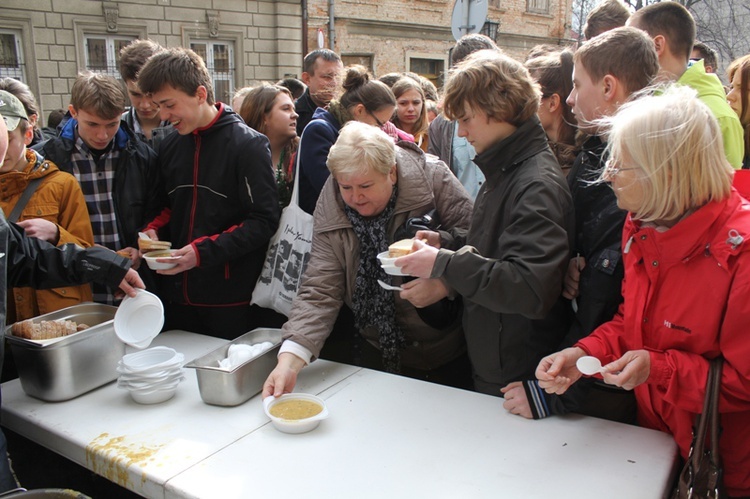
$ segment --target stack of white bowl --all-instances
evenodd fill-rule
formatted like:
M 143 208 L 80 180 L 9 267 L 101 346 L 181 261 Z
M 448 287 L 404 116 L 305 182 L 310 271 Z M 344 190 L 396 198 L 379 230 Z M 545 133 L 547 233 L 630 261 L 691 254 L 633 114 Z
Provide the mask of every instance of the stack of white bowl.
M 134 401 L 143 404 L 153 404 L 163 402 L 173 397 L 180 382 L 185 379 L 182 368 L 185 356 L 168 347 L 158 346 L 123 356 L 118 365 L 117 370 L 119 374 L 117 386 L 129 391 Z

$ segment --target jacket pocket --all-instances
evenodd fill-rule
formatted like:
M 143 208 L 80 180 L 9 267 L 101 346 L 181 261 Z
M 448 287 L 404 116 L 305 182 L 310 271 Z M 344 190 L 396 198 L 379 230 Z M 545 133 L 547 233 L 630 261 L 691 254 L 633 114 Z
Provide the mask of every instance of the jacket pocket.
M 84 302 L 93 300 L 91 286 L 87 284 L 85 285 L 56 288 L 36 292 L 37 301 L 40 314 L 43 314 L 55 311 Z
M 34 203 L 26 206 L 22 214 L 19 218 L 19 220 L 26 220 L 40 218 L 57 224 L 58 220 L 59 220 L 60 210 L 58 205 L 41 203 L 39 204 Z

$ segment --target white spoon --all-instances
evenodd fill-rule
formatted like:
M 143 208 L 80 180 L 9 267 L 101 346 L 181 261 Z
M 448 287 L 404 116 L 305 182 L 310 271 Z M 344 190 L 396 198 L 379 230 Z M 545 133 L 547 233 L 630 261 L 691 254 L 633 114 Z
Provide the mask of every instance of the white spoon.
M 609 372 L 603 368 L 599 359 L 595 357 L 591 356 L 583 356 L 577 360 L 576 365 L 578 369 L 582 374 L 587 375 L 593 375 L 599 373 L 603 374 Z
M 149 236 L 146 234 L 142 232 L 138 232 L 138 235 L 140 239 L 145 240 L 151 240 Z
M 383 289 L 391 291 L 403 291 L 403 288 L 402 288 L 398 286 L 393 286 L 386 283 L 381 280 L 377 280 L 378 283 Z

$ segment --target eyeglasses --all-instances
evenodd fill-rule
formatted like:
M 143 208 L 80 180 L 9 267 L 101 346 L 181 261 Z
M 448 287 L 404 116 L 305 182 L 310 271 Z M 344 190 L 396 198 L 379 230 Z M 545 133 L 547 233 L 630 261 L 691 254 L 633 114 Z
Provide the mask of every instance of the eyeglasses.
M 612 177 L 617 176 L 620 172 L 641 169 L 638 167 L 625 167 L 617 166 L 613 160 L 609 159 L 605 164 L 604 169 L 605 176 Z
M 376 121 L 378 128 L 382 128 L 384 125 L 384 123 L 380 121 L 376 115 L 368 109 L 367 108 L 367 113 Z

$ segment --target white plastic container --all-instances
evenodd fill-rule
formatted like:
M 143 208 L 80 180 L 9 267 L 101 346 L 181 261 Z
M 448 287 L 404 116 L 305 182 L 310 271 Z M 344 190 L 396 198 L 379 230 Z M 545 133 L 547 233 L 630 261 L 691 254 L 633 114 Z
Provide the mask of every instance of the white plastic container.
M 114 318 L 114 330 L 122 342 L 136 348 L 142 349 L 148 347 L 153 339 L 158 335 L 164 325 L 164 309 L 161 300 L 155 295 L 142 289 L 138 289 L 135 297 L 126 296 L 118 308 Z
M 287 433 L 295 434 L 308 432 L 318 427 L 321 421 L 329 417 L 329 413 L 324 400 L 314 395 L 302 393 L 294 393 L 290 394 L 284 394 L 277 398 L 272 396 L 266 397 L 263 401 L 264 412 L 268 416 L 275 428 L 282 432 Z M 272 415 L 270 411 L 276 404 L 292 400 L 302 400 L 312 402 L 321 406 L 323 411 L 315 415 L 304 419 L 289 420 L 291 419 L 283 419 Z

